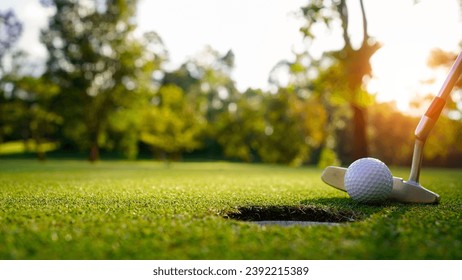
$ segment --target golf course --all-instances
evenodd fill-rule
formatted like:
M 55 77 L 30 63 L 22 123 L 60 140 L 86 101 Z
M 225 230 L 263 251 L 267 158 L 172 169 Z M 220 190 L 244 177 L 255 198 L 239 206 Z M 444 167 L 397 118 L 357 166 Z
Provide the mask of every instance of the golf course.
M 379 1 L 351 0 L 153 1 L 131 0 L 1 0 L 0 5 L 0 280 L 117 279 L 202 279 L 214 276 L 267 279 L 411 279 L 432 280 L 461 273 L 462 245 L 462 0 L 433 1 L 429 0 Z
M 442 200 L 436 205 L 405 204 L 389 201 L 374 205 L 360 204 L 350 199 L 347 194 L 325 185 L 320 178 L 322 170 L 314 167 L 290 167 L 282 165 L 234 163 L 226 162 L 180 162 L 169 163 L 150 161 L 101 161 L 97 163 L 75 160 L 50 160 L 43 162 L 30 159 L 0 159 L 0 259 L 172 259 L 443 259 L 462 259 L 462 173 L 460 169 L 432 169 L 423 167 L 420 184 L 440 194 Z M 250 220 L 308 221 L 327 222 L 308 225 L 297 224 L 286 226 L 275 224 L 260 225 Z M 391 168 L 394 176 L 407 177 L 407 168 Z

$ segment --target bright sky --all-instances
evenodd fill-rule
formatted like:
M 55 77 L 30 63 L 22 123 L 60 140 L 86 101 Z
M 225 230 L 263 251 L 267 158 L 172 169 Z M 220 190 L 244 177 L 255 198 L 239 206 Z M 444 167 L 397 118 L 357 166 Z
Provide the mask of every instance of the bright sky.
M 143 31 L 155 30 L 161 36 L 169 52 L 171 67 L 176 67 L 208 45 L 222 53 L 232 49 L 236 57 L 236 65 L 233 76 L 241 90 L 251 87 L 268 89 L 268 74 L 278 61 L 285 59 L 291 59 L 294 51 L 303 46 L 302 37 L 298 30 L 302 22 L 293 14 L 301 6 L 306 4 L 308 0 L 179 0 L 159 1 L 141 0 L 138 13 L 139 28 Z M 438 73 L 440 80 L 433 86 L 422 87 L 420 82 L 436 75 L 426 67 L 429 50 L 433 48 L 441 48 L 445 50 L 458 51 L 462 40 L 462 23 L 461 8 L 457 0 L 421 0 L 414 4 L 415 0 L 366 0 L 365 4 L 369 27 L 369 33 L 383 43 L 383 47 L 372 59 L 375 78 L 367 85 L 370 90 L 377 93 L 380 101 L 396 101 L 400 109 L 406 110 L 408 101 L 418 94 L 437 93 L 446 73 Z M 14 8 L 20 18 L 25 24 L 25 29 L 19 45 L 37 59 L 44 59 L 46 52 L 38 41 L 39 29 L 47 24 L 47 15 L 45 10 L 39 6 L 39 0 L 1 0 L 0 9 Z M 361 38 L 361 26 L 359 5 L 357 0 L 348 0 L 351 20 L 350 29 L 353 38 Z M 340 38 L 332 33 L 330 37 L 321 32 L 316 49 L 331 49 L 341 46 Z

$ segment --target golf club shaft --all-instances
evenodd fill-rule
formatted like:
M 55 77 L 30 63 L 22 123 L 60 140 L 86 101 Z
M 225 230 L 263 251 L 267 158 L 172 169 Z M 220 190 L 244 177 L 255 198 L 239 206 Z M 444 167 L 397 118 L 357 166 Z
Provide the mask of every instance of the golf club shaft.
M 427 110 L 425 114 L 421 119 L 415 131 L 415 136 L 425 142 L 425 141 L 440 115 L 451 92 L 455 84 L 460 76 L 462 72 L 462 51 L 457 58 L 450 71 L 438 95 L 434 98 L 431 104 Z
M 444 83 L 438 95 L 441 99 L 447 100 L 455 84 L 461 75 L 462 73 L 462 52 L 461 52 L 456 59 L 449 73 L 447 78 Z
M 415 143 L 410 176 L 409 181 L 419 183 L 420 170 L 423 156 L 423 147 L 428 136 L 440 115 L 451 92 L 455 84 L 461 75 L 462 73 L 462 51 L 456 59 L 439 93 L 433 100 L 430 106 L 422 117 L 415 131 L 416 140 Z
M 423 158 L 423 149 L 425 142 L 417 138 L 415 141 L 413 154 L 412 163 L 409 180 L 407 181 L 412 182 L 417 184 L 419 183 L 420 171 Z

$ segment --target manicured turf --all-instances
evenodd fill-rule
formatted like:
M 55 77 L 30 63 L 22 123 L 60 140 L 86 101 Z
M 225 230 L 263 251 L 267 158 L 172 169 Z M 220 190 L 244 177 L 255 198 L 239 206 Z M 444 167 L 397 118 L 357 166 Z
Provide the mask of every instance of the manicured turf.
M 319 178 L 321 170 L 314 168 L 293 168 L 280 166 L 227 163 L 174 163 L 168 166 L 163 163 L 149 162 L 101 162 L 94 165 L 84 161 L 49 161 L 42 163 L 31 160 L 0 160 L 0 259 L 462 259 L 462 170 L 437 170 L 423 169 L 421 182 L 428 188 L 440 194 L 442 198 L 440 205 L 408 205 L 393 203 L 372 206 L 353 203 L 345 194 L 325 186 Z M 263 226 L 231 219 L 251 209 L 268 219 L 301 219 L 305 218 L 350 221 L 336 226 Z M 407 169 L 393 169 L 394 175 L 407 177 Z

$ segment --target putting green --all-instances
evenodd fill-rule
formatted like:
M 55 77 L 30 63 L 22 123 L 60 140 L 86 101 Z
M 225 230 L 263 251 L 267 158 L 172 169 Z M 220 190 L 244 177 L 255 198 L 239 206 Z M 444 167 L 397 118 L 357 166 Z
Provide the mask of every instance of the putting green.
M 173 163 L 112 161 L 93 164 L 82 161 L 63 161 L 51 160 L 41 163 L 31 160 L 0 160 L 0 259 L 458 259 L 462 258 L 462 170 L 440 170 L 423 168 L 421 184 L 441 195 L 440 205 L 410 205 L 388 202 L 382 205 L 363 205 L 353 202 L 346 194 L 326 186 L 320 179 L 321 170 L 311 167 L 293 168 L 283 166 L 218 162 L 200 163 Z M 344 217 L 340 225 L 304 225 L 280 226 L 271 224 L 263 225 L 232 219 L 244 209 L 259 209 L 274 218 L 300 219 L 297 215 L 303 214 L 336 217 Z M 394 176 L 406 177 L 408 169 L 392 169 Z

